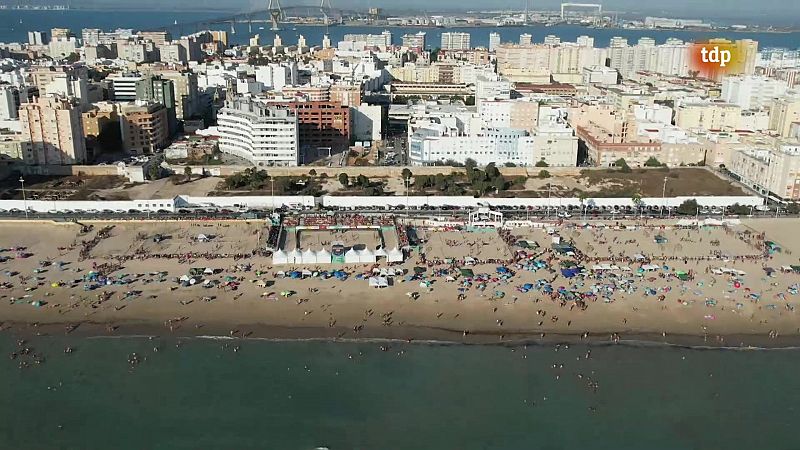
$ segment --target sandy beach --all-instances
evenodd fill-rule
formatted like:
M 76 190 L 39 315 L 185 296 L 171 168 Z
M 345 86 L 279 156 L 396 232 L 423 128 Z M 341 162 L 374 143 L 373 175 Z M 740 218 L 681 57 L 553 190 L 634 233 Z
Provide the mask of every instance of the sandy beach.
M 4 329 L 34 333 L 136 334 L 192 336 L 199 335 L 281 338 L 377 338 L 479 342 L 497 342 L 558 337 L 579 339 L 589 333 L 594 339 L 642 338 L 679 341 L 685 337 L 712 345 L 762 345 L 800 339 L 800 324 L 795 309 L 799 300 L 800 275 L 787 269 L 797 263 L 796 219 L 760 219 L 730 227 L 676 228 L 674 220 L 623 227 L 588 228 L 561 224 L 551 228 L 521 228 L 502 233 L 428 229 L 418 229 L 426 259 L 414 250 L 403 264 L 392 267 L 406 272 L 385 289 L 372 288 L 356 274 L 369 273 L 374 266 L 273 267 L 271 257 L 256 254 L 269 231 L 264 221 L 157 221 L 69 223 L 7 221 L 0 225 L 0 318 Z M 313 272 L 343 268 L 350 276 L 345 280 L 314 278 L 303 279 L 279 278 L 276 272 L 308 269 Z M 560 254 L 550 247 L 556 234 L 574 246 L 575 254 Z M 194 285 L 184 286 L 177 281 L 194 267 L 202 270 Z M 585 272 L 568 279 L 560 269 L 578 263 Z M 523 249 L 513 243 L 521 238 L 537 249 Z M 415 267 L 425 268 L 425 273 L 407 282 Z M 765 241 L 772 241 L 781 251 L 765 252 Z M 459 271 L 464 267 L 474 272 L 472 280 Z M 380 260 L 376 267 L 390 267 Z

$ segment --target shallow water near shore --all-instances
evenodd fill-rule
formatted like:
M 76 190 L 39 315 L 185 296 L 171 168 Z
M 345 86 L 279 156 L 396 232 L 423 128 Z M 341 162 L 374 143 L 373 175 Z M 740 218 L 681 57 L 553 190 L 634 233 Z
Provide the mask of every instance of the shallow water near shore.
M 4 448 L 49 449 L 53 448 L 180 449 L 232 448 L 309 449 L 321 446 L 337 449 L 496 449 L 547 448 L 684 449 L 797 448 L 800 441 L 795 430 L 800 393 L 795 380 L 800 367 L 799 350 L 734 351 L 632 346 L 534 346 L 522 347 L 371 343 L 141 338 L 36 337 L 23 344 L 46 359 L 37 365 L 29 354 L 10 359 L 8 355 L 20 349 L 12 335 L 1 335 L 0 441 Z M 30 368 L 18 369 L 21 360 L 30 362 Z M 63 353 L 66 346 L 75 348 L 71 354 Z M 130 364 L 134 352 L 139 363 Z

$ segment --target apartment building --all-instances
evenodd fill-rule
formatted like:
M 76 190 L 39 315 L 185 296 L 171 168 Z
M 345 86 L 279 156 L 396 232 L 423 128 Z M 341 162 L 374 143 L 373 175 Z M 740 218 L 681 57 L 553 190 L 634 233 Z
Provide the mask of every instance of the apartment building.
M 330 147 L 334 152 L 342 151 L 349 147 L 351 140 L 351 129 L 350 108 L 339 103 L 328 101 L 309 101 L 305 102 L 291 102 L 287 104 L 288 108 L 297 117 L 298 127 L 299 145 L 301 149 L 313 149 Z
M 86 162 L 86 150 L 82 126 L 80 105 L 76 100 L 58 96 L 49 96 L 39 98 L 33 102 L 21 104 L 19 118 L 22 125 L 21 140 L 25 163 L 35 165 L 66 165 L 81 164 Z
M 779 141 L 772 145 L 768 145 L 761 147 L 752 147 L 735 153 L 729 169 L 742 183 L 754 189 L 763 195 L 778 201 L 795 201 L 800 200 L 800 144 L 796 141 Z
M 257 167 L 277 166 L 288 167 L 298 166 L 298 143 L 299 131 L 297 117 L 291 109 L 278 105 L 270 105 L 253 99 L 239 98 L 226 102 L 225 107 L 219 111 L 217 118 L 218 124 L 216 131 L 219 137 L 219 149 L 224 153 L 236 155 L 249 161 Z
M 169 143 L 169 121 L 167 109 L 162 103 L 138 101 L 133 103 L 128 103 L 120 105 L 121 132 L 123 147 L 126 152 L 136 154 L 148 154 L 166 147 Z

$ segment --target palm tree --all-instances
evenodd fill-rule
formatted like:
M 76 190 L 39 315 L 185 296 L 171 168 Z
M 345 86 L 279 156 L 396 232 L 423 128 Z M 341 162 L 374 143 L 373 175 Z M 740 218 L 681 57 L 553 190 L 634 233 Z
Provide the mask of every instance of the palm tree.
M 588 194 L 584 191 L 580 191 L 578 194 L 578 198 L 580 202 L 581 206 L 581 209 L 583 213 L 583 220 L 585 220 L 585 203 L 588 198 Z
M 192 174 L 192 170 L 191 167 L 187 166 L 186 166 L 184 170 L 184 174 L 186 178 L 186 182 L 191 181 Z
M 637 211 L 641 211 L 642 202 L 642 198 L 641 194 L 637 192 L 638 193 L 634 193 L 631 197 L 631 200 L 635 207 Z

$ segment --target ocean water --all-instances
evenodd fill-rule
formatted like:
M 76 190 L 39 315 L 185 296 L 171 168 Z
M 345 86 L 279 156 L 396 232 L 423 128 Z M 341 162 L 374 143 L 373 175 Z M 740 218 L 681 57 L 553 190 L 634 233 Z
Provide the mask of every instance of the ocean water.
M 227 14 L 210 12 L 166 12 L 140 11 L 108 12 L 68 10 L 64 11 L 34 11 L 0 10 L 0 42 L 27 42 L 27 30 L 49 30 L 54 27 L 68 27 L 79 35 L 82 28 L 97 28 L 112 30 L 117 28 L 154 29 L 168 28 L 175 36 L 191 33 L 201 29 L 231 30 L 231 23 L 209 24 L 203 23 Z M 627 38 L 631 44 L 643 36 L 652 37 L 660 44 L 670 37 L 693 41 L 719 37 L 734 39 L 749 38 L 758 40 L 761 47 L 800 48 L 800 33 L 702 32 L 698 31 L 595 29 L 572 25 L 561 25 L 550 27 L 537 25 L 528 27 L 474 28 L 453 28 L 445 29 L 412 27 L 388 28 L 393 32 L 395 44 L 399 44 L 402 34 L 426 31 L 428 45 L 435 48 L 441 41 L 441 33 L 448 31 L 462 31 L 472 33 L 472 46 L 488 46 L 489 34 L 494 31 L 500 32 L 503 42 L 517 42 L 521 33 L 531 33 L 535 42 L 541 42 L 546 35 L 551 34 L 561 37 L 565 41 L 575 41 L 576 36 L 585 35 L 594 36 L 596 46 L 607 46 L 611 37 L 620 36 Z M 384 27 L 345 27 L 299 26 L 294 30 L 288 23 L 280 33 L 285 43 L 294 44 L 300 34 L 304 35 L 309 43 L 316 45 L 321 43 L 323 35 L 328 31 L 333 42 L 338 42 L 345 34 L 380 33 Z M 269 31 L 269 25 L 264 23 L 252 23 L 252 31 L 246 23 L 237 23 L 234 27 L 236 34 L 229 34 L 230 42 L 239 44 L 247 43 L 251 34 L 260 33 L 264 41 L 271 42 L 274 32 Z
M 173 339 L 41 337 L 24 344 L 45 357 L 45 363 L 24 369 L 6 355 L 18 347 L 13 337 L 0 336 L 3 358 L 0 362 L 0 448 L 41 449 L 313 449 L 321 445 L 332 449 L 576 449 L 752 449 L 791 450 L 800 448 L 797 424 L 800 393 L 796 382 L 800 364 L 797 350 L 734 351 L 624 346 L 518 347 L 409 344 L 391 344 L 387 352 L 376 343 L 287 342 L 184 339 L 178 349 Z M 134 351 L 141 362 L 133 366 L 127 361 Z M 72 355 L 62 352 L 66 344 L 76 348 Z

